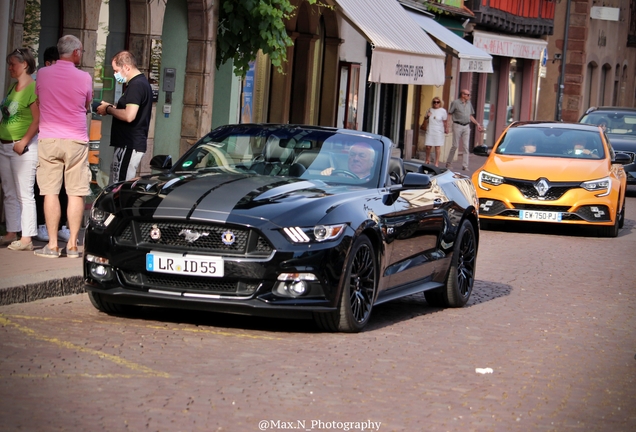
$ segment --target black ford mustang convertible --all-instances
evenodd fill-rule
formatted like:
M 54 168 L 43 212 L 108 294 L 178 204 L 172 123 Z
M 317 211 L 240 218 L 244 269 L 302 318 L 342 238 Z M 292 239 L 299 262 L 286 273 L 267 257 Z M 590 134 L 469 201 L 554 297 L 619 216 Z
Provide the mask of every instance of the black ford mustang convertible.
M 160 306 L 270 316 L 312 316 L 320 328 L 329 331 L 359 332 L 368 322 L 374 305 L 423 291 L 428 303 L 437 306 L 461 307 L 469 300 L 474 282 L 479 237 L 476 193 L 468 177 L 391 156 L 396 150 L 387 137 L 357 131 L 311 126 L 246 124 L 219 127 L 200 140 L 172 166 L 169 156 L 155 156 L 150 164 L 158 173 L 109 186 L 95 200 L 85 234 L 84 253 L 84 275 L 90 300 L 97 309 L 112 314 L 128 314 L 143 306 Z

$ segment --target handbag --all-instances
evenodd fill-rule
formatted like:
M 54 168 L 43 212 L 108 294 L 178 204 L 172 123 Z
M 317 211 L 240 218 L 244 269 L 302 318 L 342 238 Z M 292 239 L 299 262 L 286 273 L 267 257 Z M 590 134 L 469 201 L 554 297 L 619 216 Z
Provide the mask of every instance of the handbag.
M 424 121 L 420 127 L 420 128 L 422 131 L 426 132 L 428 127 L 428 120 L 430 120 L 426 117 L 424 120 Z

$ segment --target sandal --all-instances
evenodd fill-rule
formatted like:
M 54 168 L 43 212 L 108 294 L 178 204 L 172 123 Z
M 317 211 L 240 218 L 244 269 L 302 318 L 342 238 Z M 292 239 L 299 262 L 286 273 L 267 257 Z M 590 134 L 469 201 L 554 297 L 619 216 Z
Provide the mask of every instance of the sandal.
M 18 251 L 29 251 L 33 250 L 33 243 L 31 242 L 23 244 L 20 240 L 16 240 L 11 243 L 8 247 L 8 249 Z
M 60 256 L 60 249 L 59 247 L 55 248 L 55 250 L 48 247 L 48 245 L 46 245 L 41 249 L 35 250 L 34 253 L 37 256 L 48 258 L 59 258 Z

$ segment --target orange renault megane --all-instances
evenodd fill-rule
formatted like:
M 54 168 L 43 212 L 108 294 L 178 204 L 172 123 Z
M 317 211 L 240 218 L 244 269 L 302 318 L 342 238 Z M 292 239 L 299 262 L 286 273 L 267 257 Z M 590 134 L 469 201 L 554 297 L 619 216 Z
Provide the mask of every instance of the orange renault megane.
M 485 146 L 475 148 L 475 154 L 488 157 L 484 165 L 474 173 L 472 179 L 478 194 L 480 206 L 478 213 L 483 226 L 490 221 L 530 221 L 597 226 L 600 236 L 616 237 L 624 222 L 625 208 L 626 177 L 622 164 L 629 163 L 629 157 L 614 152 L 602 129 L 598 126 L 550 122 L 521 122 L 511 124 L 503 133 L 491 151 Z

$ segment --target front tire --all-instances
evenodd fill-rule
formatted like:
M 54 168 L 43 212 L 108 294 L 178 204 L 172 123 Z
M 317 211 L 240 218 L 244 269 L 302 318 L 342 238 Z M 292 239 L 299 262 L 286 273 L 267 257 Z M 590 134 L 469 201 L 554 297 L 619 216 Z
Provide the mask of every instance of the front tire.
M 445 287 L 440 289 L 425 291 L 424 293 L 427 303 L 432 306 L 439 307 L 462 307 L 468 302 L 474 285 L 477 253 L 477 240 L 473 226 L 468 220 L 464 220 L 461 225 L 454 245 L 453 256 L 449 270 Z
M 326 313 L 314 313 L 314 319 L 317 325 L 324 330 L 347 332 L 352 333 L 361 331 L 369 321 L 377 288 L 377 259 L 372 245 L 367 236 L 361 235 L 352 246 L 343 279 L 343 285 L 337 311 Z
M 603 237 L 614 238 L 618 236 L 619 229 L 621 226 L 620 218 L 621 220 L 621 214 L 617 211 L 614 222 L 613 226 L 602 226 L 598 228 L 598 236 Z

